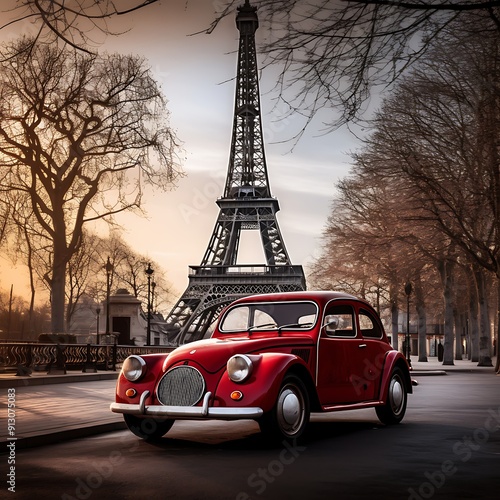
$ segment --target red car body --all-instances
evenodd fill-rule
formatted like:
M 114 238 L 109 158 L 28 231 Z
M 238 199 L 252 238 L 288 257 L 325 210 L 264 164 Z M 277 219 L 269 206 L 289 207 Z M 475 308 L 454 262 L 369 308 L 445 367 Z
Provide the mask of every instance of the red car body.
M 110 407 L 113 412 L 122 413 L 130 430 L 143 439 L 157 439 L 166 433 L 176 419 L 256 419 L 264 432 L 278 438 L 292 440 L 301 436 L 308 425 L 310 412 L 326 412 L 360 408 L 375 407 L 379 419 L 386 424 L 400 423 L 406 411 L 407 395 L 412 389 L 409 367 L 403 355 L 391 347 L 379 317 L 369 303 L 350 295 L 336 292 L 292 292 L 250 296 L 235 301 L 222 312 L 211 338 L 183 345 L 169 353 L 128 357 L 124 364 L 117 383 L 116 400 Z

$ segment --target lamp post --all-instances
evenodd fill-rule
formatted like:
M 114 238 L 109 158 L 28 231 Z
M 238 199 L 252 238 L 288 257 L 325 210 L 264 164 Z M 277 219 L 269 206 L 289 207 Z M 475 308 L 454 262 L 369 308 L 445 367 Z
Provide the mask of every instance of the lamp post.
M 100 327 L 100 314 L 101 310 L 98 306 L 96 309 L 96 342 L 98 346 L 100 343 L 99 329 Z
M 148 286 L 147 309 L 147 332 L 146 345 L 151 345 L 151 278 L 154 272 L 152 268 L 150 263 L 148 263 L 148 266 L 145 271 L 147 275 Z
M 106 329 L 105 334 L 108 335 L 110 334 L 110 310 L 109 312 L 110 306 L 110 287 L 111 275 L 113 271 L 113 265 L 110 261 L 109 255 L 105 267 L 106 272 L 107 282 L 106 295 Z
M 407 323 L 405 349 L 405 353 L 407 361 L 411 368 L 411 362 L 410 353 L 411 353 L 410 342 L 410 296 L 412 292 L 412 286 L 410 282 L 407 282 L 404 289 L 407 296 Z

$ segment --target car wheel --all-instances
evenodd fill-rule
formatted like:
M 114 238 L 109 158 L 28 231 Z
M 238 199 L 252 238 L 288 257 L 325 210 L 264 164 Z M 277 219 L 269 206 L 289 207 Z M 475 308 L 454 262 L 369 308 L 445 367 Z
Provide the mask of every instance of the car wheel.
M 141 418 L 128 414 L 124 414 L 124 420 L 128 428 L 133 434 L 142 439 L 148 441 L 154 441 L 159 439 L 169 431 L 176 420 L 170 419 L 162 420 L 158 420 L 150 418 Z
M 402 370 L 396 366 L 393 371 L 390 378 L 386 403 L 382 406 L 376 407 L 376 413 L 381 422 L 387 425 L 397 424 L 402 420 L 405 414 L 407 402 L 407 391 Z
M 298 377 L 291 375 L 285 377 L 281 387 L 275 404 L 272 410 L 266 414 L 258 421 L 262 432 L 268 437 L 277 440 L 283 440 L 292 441 L 302 436 L 308 424 L 310 413 L 309 396 L 304 384 Z

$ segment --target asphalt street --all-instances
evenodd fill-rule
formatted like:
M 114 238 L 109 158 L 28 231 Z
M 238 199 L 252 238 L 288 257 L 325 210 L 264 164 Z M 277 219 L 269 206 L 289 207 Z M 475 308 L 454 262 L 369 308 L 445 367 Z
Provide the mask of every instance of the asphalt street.
M 118 431 L 15 452 L 15 499 L 130 499 L 134 498 L 173 499 L 343 499 L 497 499 L 500 489 L 500 378 L 490 370 L 455 370 L 444 376 L 415 376 L 419 383 L 410 399 L 406 417 L 401 425 L 386 428 L 379 423 L 373 410 L 320 415 L 313 415 L 309 433 L 304 443 L 291 445 L 272 445 L 264 440 L 255 423 L 250 421 L 230 422 L 177 422 L 159 444 L 153 445 L 140 441 L 127 431 Z M 10 456 L 9 451 L 0 457 L 4 475 Z M 8 481 L 3 490 L 8 493 Z

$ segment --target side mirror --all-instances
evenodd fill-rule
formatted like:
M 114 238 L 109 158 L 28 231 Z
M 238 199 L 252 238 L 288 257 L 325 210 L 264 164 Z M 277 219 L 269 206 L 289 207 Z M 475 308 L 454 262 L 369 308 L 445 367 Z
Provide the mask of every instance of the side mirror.
M 326 330 L 327 333 L 335 333 L 339 326 L 339 318 L 336 316 L 327 316 L 325 319 L 325 324 L 323 325 Z

